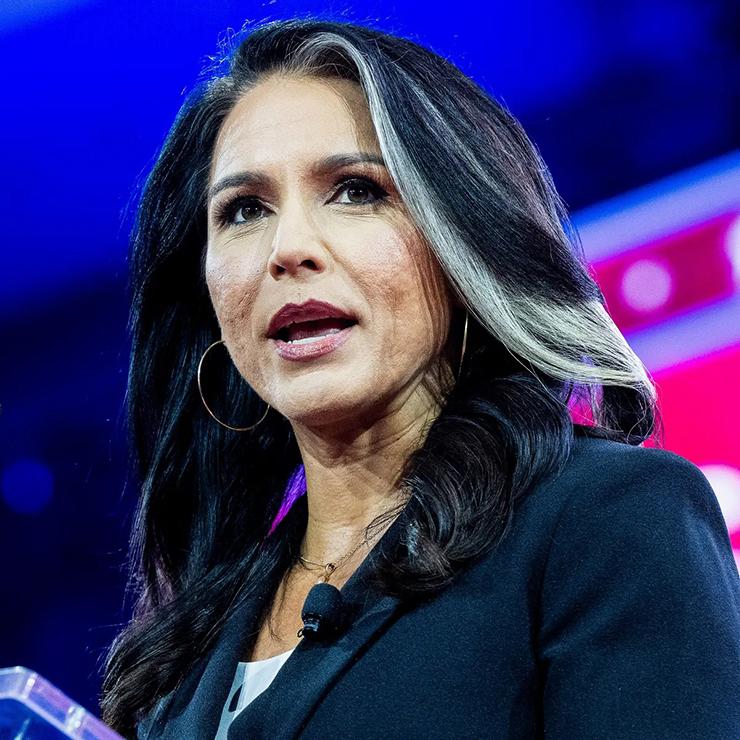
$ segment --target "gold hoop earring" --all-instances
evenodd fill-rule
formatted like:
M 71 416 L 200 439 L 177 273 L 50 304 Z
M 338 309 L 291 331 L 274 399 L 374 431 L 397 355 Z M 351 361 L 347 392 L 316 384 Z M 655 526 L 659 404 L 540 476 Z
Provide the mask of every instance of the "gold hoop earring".
M 464 329 L 463 336 L 462 349 L 458 372 L 457 379 L 459 381 L 461 374 L 464 356 L 465 354 L 467 339 L 468 327 L 469 313 L 467 309 L 466 310 Z
M 216 417 L 206 402 L 204 396 L 201 383 L 201 371 L 204 359 L 208 352 L 214 347 L 220 344 L 225 344 L 225 340 L 218 340 L 212 344 L 206 349 L 201 358 L 197 370 L 197 383 L 201 399 L 204 406 L 213 419 L 229 430 L 241 432 L 253 429 L 261 423 L 266 417 L 271 407 L 269 403 L 265 412 L 260 420 L 254 425 L 242 428 L 238 428 L 227 425 Z

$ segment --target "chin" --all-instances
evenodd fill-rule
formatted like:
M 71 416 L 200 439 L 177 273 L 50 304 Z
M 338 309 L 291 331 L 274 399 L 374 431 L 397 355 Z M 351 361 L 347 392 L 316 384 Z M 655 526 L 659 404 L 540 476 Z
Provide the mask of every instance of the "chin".
M 334 384 L 327 388 L 316 388 L 311 391 L 294 394 L 281 405 L 280 410 L 289 421 L 309 427 L 320 427 L 335 426 L 339 427 L 356 425 L 363 416 L 368 416 L 375 405 L 376 397 L 374 393 L 371 399 L 365 394 L 355 393 L 349 393 L 345 383 L 343 394 L 339 392 L 340 384 Z

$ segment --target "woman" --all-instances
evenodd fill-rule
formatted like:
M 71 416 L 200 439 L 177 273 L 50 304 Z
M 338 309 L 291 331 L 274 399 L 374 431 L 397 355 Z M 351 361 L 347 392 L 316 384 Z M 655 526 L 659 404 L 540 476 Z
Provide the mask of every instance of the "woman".
M 655 433 L 654 391 L 643 367 L 612 322 L 567 229 L 566 215 L 535 149 L 513 117 L 450 63 L 412 42 L 354 25 L 309 19 L 265 24 L 242 37 L 184 104 L 145 187 L 133 241 L 133 341 L 128 404 L 142 494 L 132 533 L 136 615 L 111 648 L 102 702 L 104 719 L 125 736 L 144 738 L 436 738 L 740 738 L 740 584 L 717 500 L 699 470 L 677 455 L 639 445 Z M 315 594 L 328 590 L 341 601 L 316 605 Z

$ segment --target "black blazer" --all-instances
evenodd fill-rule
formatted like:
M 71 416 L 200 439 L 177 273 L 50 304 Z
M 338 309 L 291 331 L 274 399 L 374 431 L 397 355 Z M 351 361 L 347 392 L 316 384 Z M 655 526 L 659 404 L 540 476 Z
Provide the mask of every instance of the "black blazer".
M 354 612 L 350 629 L 328 645 L 301 641 L 269 687 L 237 716 L 230 729 L 229 740 L 433 739 L 510 740 L 740 740 L 740 582 L 723 516 L 711 487 L 695 465 L 669 452 L 580 437 L 565 470 L 537 487 L 519 506 L 513 526 L 499 547 L 457 575 L 454 583 L 439 596 L 410 608 L 369 588 L 365 577 L 371 559 L 397 542 L 406 511 L 392 525 L 341 591 Z M 213 740 L 247 633 L 256 627 L 257 601 L 246 602 L 227 624 L 214 648 L 138 727 L 139 740 Z

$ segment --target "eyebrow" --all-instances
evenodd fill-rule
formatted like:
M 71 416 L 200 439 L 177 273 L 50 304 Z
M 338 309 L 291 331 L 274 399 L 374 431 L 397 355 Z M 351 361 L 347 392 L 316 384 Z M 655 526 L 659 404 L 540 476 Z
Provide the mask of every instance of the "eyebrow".
M 335 169 L 360 163 L 373 163 L 386 167 L 385 162 L 381 156 L 367 153 L 353 153 L 349 154 L 338 154 L 329 156 L 319 161 L 311 168 L 312 174 L 319 175 Z M 254 186 L 265 182 L 269 177 L 259 172 L 243 171 L 223 178 L 208 189 L 208 202 L 221 192 L 229 188 L 241 186 Z

